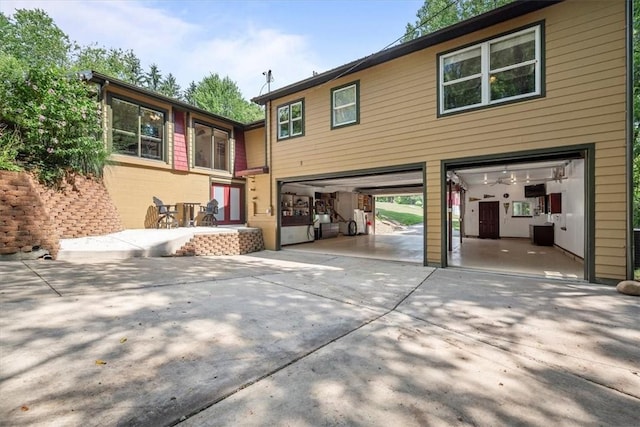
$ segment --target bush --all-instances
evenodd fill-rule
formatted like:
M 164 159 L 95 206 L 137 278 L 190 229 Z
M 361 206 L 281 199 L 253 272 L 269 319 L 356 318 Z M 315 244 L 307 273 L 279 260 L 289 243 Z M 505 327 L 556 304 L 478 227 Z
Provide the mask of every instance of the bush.
M 0 123 L 7 129 L 14 129 L 11 134 L 3 133 L 3 140 L 18 137 L 22 138 L 14 149 L 4 149 L 6 157 L 14 156 L 14 160 L 6 159 L 14 164 L 36 172 L 41 181 L 49 185 L 57 183 L 69 171 L 85 174 L 101 174 L 107 155 L 101 139 L 100 113 L 95 95 L 90 92 L 90 87 L 73 76 L 69 76 L 53 67 L 48 68 L 36 67 L 23 69 L 13 57 L 6 55 L 0 55 L 0 97 L 3 101 L 0 105 Z

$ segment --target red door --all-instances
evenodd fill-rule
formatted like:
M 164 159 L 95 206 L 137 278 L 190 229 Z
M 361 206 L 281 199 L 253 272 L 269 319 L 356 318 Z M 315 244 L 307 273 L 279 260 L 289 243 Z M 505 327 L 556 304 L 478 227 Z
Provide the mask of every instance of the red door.
M 236 185 L 212 184 L 211 192 L 213 197 L 218 201 L 218 212 L 215 216 L 219 224 L 242 224 L 245 222 L 244 217 L 244 186 L 240 185 Z
M 479 238 L 499 239 L 499 201 L 493 202 L 479 202 Z

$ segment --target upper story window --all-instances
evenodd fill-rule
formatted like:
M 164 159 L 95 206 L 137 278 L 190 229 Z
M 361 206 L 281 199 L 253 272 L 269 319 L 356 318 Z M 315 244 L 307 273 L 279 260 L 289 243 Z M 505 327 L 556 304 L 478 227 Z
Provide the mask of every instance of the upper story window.
M 200 123 L 195 123 L 194 127 L 195 131 L 195 160 L 194 165 L 198 167 L 228 171 L 230 170 L 229 132 L 222 130 Z
M 532 27 L 439 56 L 439 113 L 443 114 L 542 95 L 542 61 L 541 24 Z
M 332 128 L 359 123 L 359 82 L 354 82 L 331 90 Z
M 299 100 L 285 105 L 279 106 L 277 110 L 278 122 L 278 139 L 285 139 L 298 136 L 302 136 L 304 133 L 304 124 L 303 120 L 304 114 L 303 108 L 304 110 L 303 100 Z
M 163 112 L 144 107 L 137 104 L 112 97 L 111 101 L 112 117 L 112 149 L 115 153 L 160 160 L 164 159 L 164 132 L 165 116 Z

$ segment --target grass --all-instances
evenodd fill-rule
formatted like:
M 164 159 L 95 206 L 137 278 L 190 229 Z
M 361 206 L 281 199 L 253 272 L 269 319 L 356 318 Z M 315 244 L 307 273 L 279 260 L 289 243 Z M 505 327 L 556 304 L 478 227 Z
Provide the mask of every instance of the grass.
M 409 226 L 423 223 L 423 208 L 420 206 L 381 202 L 376 202 L 376 206 L 377 216 L 382 219 L 389 220 L 401 225 Z
M 390 220 L 402 225 L 408 226 L 423 223 L 423 210 L 422 206 L 400 204 L 383 202 L 376 202 L 376 209 L 380 218 Z M 454 230 L 460 230 L 460 225 L 459 218 L 453 217 L 452 224 Z

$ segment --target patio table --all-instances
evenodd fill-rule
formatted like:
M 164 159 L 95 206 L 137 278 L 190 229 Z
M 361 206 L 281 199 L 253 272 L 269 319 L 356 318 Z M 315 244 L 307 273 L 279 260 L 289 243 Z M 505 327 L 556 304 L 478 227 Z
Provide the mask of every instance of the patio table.
M 195 218 L 196 207 L 202 203 L 196 202 L 182 202 L 183 210 L 183 226 L 186 227 L 190 226 L 194 226 Z

